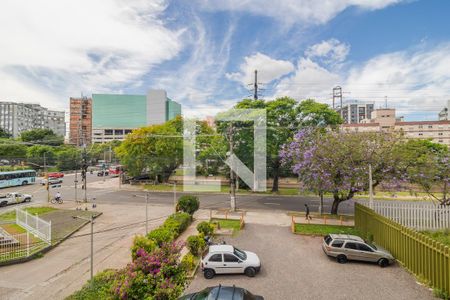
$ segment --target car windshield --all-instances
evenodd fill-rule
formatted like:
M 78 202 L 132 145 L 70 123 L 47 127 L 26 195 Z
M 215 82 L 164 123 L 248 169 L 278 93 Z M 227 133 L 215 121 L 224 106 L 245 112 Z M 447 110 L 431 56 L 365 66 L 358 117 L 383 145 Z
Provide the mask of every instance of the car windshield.
M 247 256 L 245 252 L 237 248 L 234 248 L 234 254 L 242 260 L 246 260 Z

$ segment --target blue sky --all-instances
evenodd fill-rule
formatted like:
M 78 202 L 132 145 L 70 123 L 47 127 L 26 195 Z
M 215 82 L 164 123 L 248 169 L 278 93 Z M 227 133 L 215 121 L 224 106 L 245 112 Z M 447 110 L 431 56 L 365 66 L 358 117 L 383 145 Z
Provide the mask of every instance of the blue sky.
M 0 30 L 2 38 L 0 42 L 0 100 L 35 102 L 54 108 L 67 109 L 69 97 L 102 92 L 144 94 L 151 88 L 165 88 L 171 98 L 183 104 L 184 112 L 190 116 L 212 115 L 231 106 L 237 101 L 250 95 L 246 85 L 252 82 L 253 69 L 258 69 L 264 100 L 287 95 L 299 100 L 310 98 L 329 104 L 332 86 L 343 86 L 345 98 L 376 102 L 376 106 L 384 105 L 385 100 L 408 120 L 434 119 L 450 98 L 450 20 L 446 14 L 450 9 L 450 2 L 443 0 L 332 0 L 325 1 L 305 0 L 254 0 L 193 1 L 135 0 L 64 1 L 48 0 L 30 1 L 20 0 L 5 0 L 0 5 Z

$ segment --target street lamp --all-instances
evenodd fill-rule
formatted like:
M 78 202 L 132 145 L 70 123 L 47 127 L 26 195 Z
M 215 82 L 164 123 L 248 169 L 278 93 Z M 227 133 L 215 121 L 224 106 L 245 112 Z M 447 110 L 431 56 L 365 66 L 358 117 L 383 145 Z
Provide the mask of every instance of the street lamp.
M 93 221 L 93 215 L 91 215 L 89 219 L 83 217 L 77 216 L 72 216 L 72 218 L 77 219 L 79 219 L 90 222 L 91 226 L 91 251 L 90 268 L 90 278 L 92 281 L 93 277 L 93 226 L 94 222 Z

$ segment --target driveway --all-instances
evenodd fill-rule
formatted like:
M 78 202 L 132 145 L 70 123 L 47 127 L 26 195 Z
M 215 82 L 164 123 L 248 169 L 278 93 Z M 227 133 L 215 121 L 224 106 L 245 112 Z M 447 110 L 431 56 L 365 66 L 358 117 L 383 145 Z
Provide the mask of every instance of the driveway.
M 218 275 L 211 280 L 205 280 L 199 271 L 185 293 L 197 291 L 206 287 L 220 284 L 225 285 L 234 285 L 246 288 L 255 294 L 263 295 L 266 300 L 293 299 L 412 299 L 434 299 L 428 289 L 416 283 L 415 278 L 397 264 L 383 269 L 373 264 L 352 262 L 342 265 L 327 257 L 320 248 L 322 238 L 295 235 L 290 232 L 288 227 L 247 224 L 245 228 L 238 236 L 231 238 L 226 238 L 227 242 L 245 250 L 256 252 L 262 261 L 262 271 L 252 279 L 242 275 Z

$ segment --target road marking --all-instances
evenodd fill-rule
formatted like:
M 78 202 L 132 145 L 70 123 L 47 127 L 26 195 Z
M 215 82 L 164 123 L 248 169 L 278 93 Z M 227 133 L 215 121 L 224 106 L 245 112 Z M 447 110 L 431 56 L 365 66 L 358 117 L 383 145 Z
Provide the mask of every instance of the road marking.
M 270 205 L 281 205 L 278 203 L 274 203 L 268 202 L 263 204 Z

